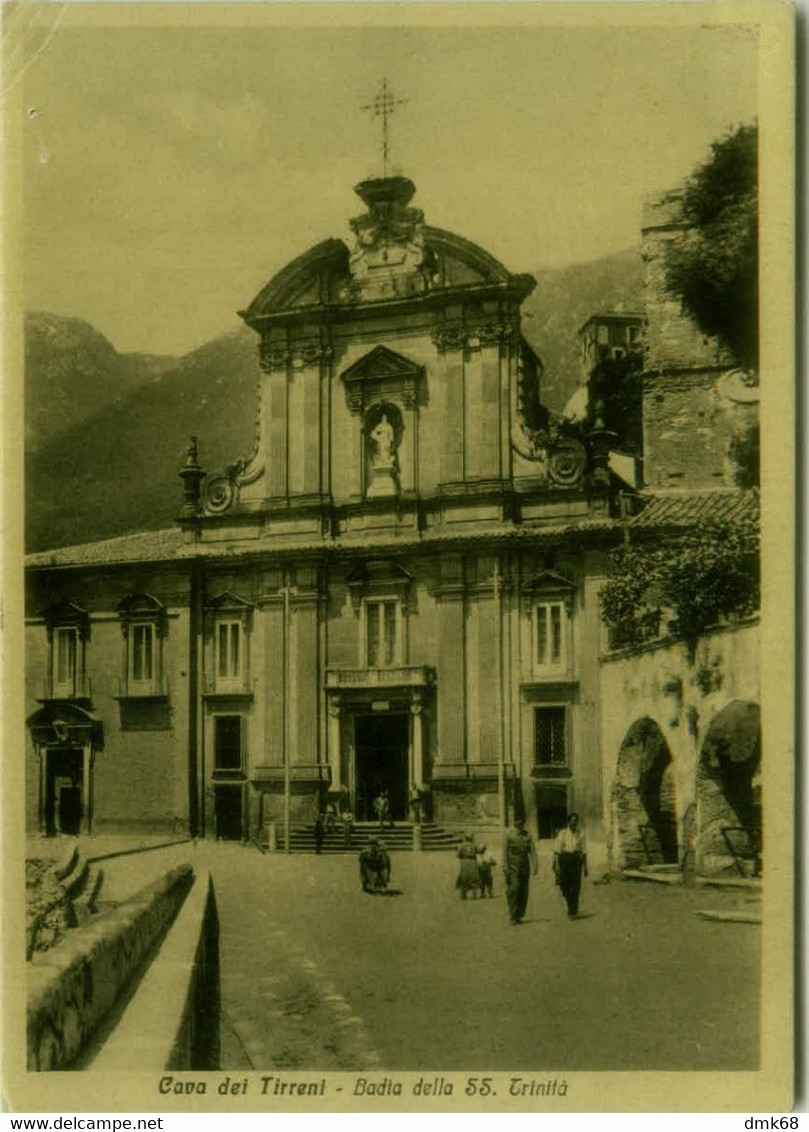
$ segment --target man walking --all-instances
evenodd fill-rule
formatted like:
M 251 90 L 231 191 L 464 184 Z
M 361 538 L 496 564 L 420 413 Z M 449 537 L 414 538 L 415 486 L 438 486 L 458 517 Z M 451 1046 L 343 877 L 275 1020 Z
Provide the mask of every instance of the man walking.
M 571 813 L 568 818 L 567 826 L 559 832 L 554 844 L 554 852 L 553 865 L 556 883 L 560 888 L 567 904 L 568 918 L 573 919 L 578 916 L 579 900 L 582 877 L 582 873 L 587 877 L 587 860 L 585 838 L 579 826 L 579 814 Z
M 525 819 L 517 816 L 514 828 L 508 831 L 505 844 L 504 865 L 506 884 L 506 893 L 510 922 L 515 925 L 521 923 L 525 913 L 528 899 L 530 876 L 537 874 L 537 856 L 532 836 L 525 827 Z

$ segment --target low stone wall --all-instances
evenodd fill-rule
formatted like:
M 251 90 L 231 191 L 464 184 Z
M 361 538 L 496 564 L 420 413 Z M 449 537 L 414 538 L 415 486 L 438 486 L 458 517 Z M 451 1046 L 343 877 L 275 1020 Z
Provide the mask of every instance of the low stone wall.
M 165 934 L 182 904 L 193 880 L 193 868 L 187 864 L 173 869 L 143 889 L 132 899 L 71 933 L 64 941 L 41 956 L 35 956 L 28 967 L 27 1058 L 28 1069 L 35 1071 L 69 1068 L 85 1047 L 100 1024 L 138 973 L 153 947 Z
M 92 1071 L 121 1072 L 135 1068 L 139 1071 L 219 1069 L 219 924 L 212 880 L 208 871 L 203 871 L 197 876 L 181 910 L 156 956 L 103 1048 L 86 1067 Z

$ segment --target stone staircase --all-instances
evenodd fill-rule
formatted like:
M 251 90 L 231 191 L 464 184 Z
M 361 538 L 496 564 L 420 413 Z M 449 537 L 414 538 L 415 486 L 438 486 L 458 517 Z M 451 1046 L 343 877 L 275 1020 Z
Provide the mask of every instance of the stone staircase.
M 66 853 L 61 860 L 51 862 L 47 860 L 32 860 L 27 863 L 26 959 L 30 960 L 35 951 L 43 951 L 59 942 L 70 929 L 81 926 L 96 913 L 104 881 L 103 870 L 83 857 L 77 843 L 70 842 Z
M 339 823 L 333 830 L 325 831 L 322 853 L 356 853 L 368 844 L 372 837 L 379 837 L 389 851 L 412 851 L 414 846 L 414 828 L 411 822 L 399 822 L 382 830 L 376 822 L 356 822 L 353 827 L 350 847 L 345 846 L 343 828 Z M 433 823 L 422 823 L 420 827 L 421 833 L 421 848 L 425 851 L 455 850 L 461 839 L 461 833 L 444 829 Z M 311 825 L 303 826 L 293 825 L 290 832 L 290 850 L 296 853 L 315 853 L 314 832 Z M 276 850 L 284 852 L 284 829 L 279 826 L 276 831 Z

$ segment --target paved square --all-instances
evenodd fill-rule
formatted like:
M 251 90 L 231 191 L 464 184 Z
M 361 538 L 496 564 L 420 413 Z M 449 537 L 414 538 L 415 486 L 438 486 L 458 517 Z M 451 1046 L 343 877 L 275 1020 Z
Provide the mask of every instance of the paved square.
M 746 893 L 614 881 L 599 886 L 585 880 L 581 919 L 569 923 L 546 856 L 532 885 L 526 922 L 515 928 L 508 923 L 499 868 L 493 900 L 459 900 L 454 888 L 457 863 L 452 854 L 393 854 L 392 895 L 372 896 L 361 893 L 356 858 L 344 856 L 263 856 L 251 849 L 225 845 L 198 845 L 193 858 L 212 867 L 221 920 L 223 1023 L 223 1068 L 424 1069 L 604 1070 L 611 1069 L 684 1070 L 753 1069 L 758 1061 L 759 929 L 753 924 L 701 921 L 697 909 L 749 910 L 754 897 Z

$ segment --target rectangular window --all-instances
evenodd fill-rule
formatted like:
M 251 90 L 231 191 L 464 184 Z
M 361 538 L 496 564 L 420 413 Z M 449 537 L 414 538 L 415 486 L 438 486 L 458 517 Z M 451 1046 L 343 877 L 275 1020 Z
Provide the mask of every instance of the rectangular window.
M 567 615 L 563 602 L 550 602 L 541 604 L 536 609 L 536 663 L 538 667 L 562 668 L 566 666 L 566 636 Z
M 366 666 L 372 668 L 381 668 L 395 666 L 398 662 L 399 652 L 398 647 L 397 602 L 393 601 L 370 601 L 365 603 L 366 653 Z
M 132 649 L 132 655 L 131 674 L 132 682 L 137 684 L 152 683 L 154 676 L 154 627 L 150 624 L 135 624 L 131 627 Z
M 243 765 L 242 738 L 242 717 L 238 715 L 219 715 L 214 717 L 214 771 L 240 771 Z
M 220 622 L 217 627 L 216 642 L 216 671 L 218 680 L 238 681 L 241 676 L 241 626 L 238 621 L 232 622 Z
M 566 736 L 566 710 L 563 706 L 535 708 L 535 761 L 536 765 L 562 766 L 567 763 Z
M 78 648 L 77 632 L 75 628 L 56 628 L 55 633 L 55 648 L 54 681 L 55 688 L 61 695 L 74 695 L 76 691 Z

